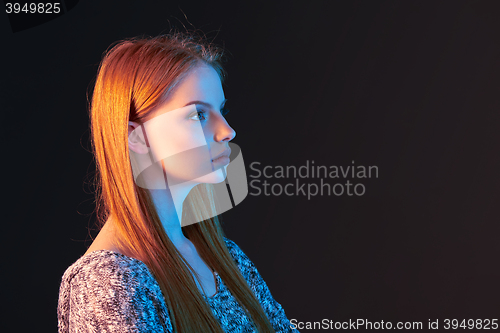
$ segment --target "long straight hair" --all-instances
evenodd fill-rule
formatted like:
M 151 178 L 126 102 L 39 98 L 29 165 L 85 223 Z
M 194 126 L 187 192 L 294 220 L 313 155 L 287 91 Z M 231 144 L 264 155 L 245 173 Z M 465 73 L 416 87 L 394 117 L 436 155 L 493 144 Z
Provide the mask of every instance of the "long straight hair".
M 193 276 L 194 271 L 169 239 L 162 225 L 149 191 L 138 186 L 134 180 L 130 162 L 128 142 L 128 121 L 141 122 L 158 106 L 165 101 L 170 91 L 195 67 L 204 64 L 214 68 L 223 82 L 226 75 L 222 65 L 223 50 L 192 33 L 173 32 L 156 37 L 137 37 L 119 41 L 106 52 L 100 64 L 92 97 L 90 112 L 92 149 L 95 156 L 97 170 L 95 180 L 98 224 L 102 227 L 111 215 L 117 227 L 117 246 L 123 253 L 143 261 L 148 267 L 157 281 L 165 299 L 172 325 L 177 332 L 224 332 L 198 288 Z M 229 290 L 246 312 L 259 332 L 275 332 L 262 307 L 243 277 L 226 246 L 223 231 L 217 216 L 205 218 L 200 222 L 183 227 L 184 234 L 192 241 L 201 257 L 211 269 L 217 272 Z M 211 185 L 201 183 L 191 191 L 185 204 L 188 208 L 184 214 L 194 214 L 199 217 L 215 216 L 206 211 L 214 207 Z

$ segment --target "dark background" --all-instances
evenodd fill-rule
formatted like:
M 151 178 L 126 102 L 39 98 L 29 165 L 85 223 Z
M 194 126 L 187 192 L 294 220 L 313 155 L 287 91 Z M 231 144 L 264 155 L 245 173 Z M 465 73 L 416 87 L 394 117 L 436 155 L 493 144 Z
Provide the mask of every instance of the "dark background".
M 316 165 L 377 165 L 379 178 L 350 181 L 364 183 L 367 192 L 362 196 L 257 196 L 249 195 L 240 205 L 222 216 L 228 238 L 233 239 L 252 259 L 290 320 L 306 321 L 364 319 L 375 321 L 422 321 L 426 327 L 428 320 L 445 319 L 492 319 L 500 317 L 499 259 L 500 141 L 500 62 L 500 4 L 496 1 L 232 1 L 228 2 L 122 1 L 82 1 L 52 21 L 13 33 L 6 14 L 0 14 L 2 72 L 0 94 L 4 185 L 2 229 L 2 332 L 56 332 L 59 281 L 66 268 L 80 257 L 91 243 L 94 204 L 87 181 L 94 170 L 88 141 L 87 91 L 91 91 L 101 56 L 110 44 L 125 37 L 166 32 L 171 28 L 199 28 L 230 52 L 226 90 L 229 124 L 235 129 L 249 175 L 255 175 L 248 166 L 257 161 L 264 165 L 300 166 L 313 159 Z M 285 184 L 296 180 L 269 179 L 269 183 Z

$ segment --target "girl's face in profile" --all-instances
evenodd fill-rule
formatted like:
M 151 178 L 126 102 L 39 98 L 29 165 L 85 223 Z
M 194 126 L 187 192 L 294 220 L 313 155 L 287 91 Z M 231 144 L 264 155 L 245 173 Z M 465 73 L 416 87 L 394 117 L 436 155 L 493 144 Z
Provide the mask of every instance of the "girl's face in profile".
M 142 163 L 141 171 L 155 169 L 160 170 L 159 165 L 166 174 L 169 186 L 185 183 L 193 184 L 204 183 L 218 183 L 224 180 L 230 152 L 228 143 L 234 138 L 235 132 L 229 125 L 223 115 L 225 100 L 224 94 L 219 76 L 211 66 L 201 65 L 190 71 L 182 81 L 178 83 L 165 103 L 152 112 L 146 119 L 142 128 L 137 123 L 129 122 L 129 146 L 132 158 Z M 154 182 L 164 181 L 164 177 L 155 177 Z M 166 185 L 158 184 L 156 186 L 164 187 Z M 156 176 L 160 172 L 153 172 Z

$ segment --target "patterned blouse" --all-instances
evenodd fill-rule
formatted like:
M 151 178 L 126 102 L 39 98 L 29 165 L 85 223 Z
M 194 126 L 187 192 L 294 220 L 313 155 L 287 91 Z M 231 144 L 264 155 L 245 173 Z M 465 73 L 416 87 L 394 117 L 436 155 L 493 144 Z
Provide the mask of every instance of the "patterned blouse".
M 173 332 L 173 328 L 162 292 L 157 282 L 145 264 L 141 261 L 110 250 L 98 250 L 81 257 L 66 270 L 63 276 L 59 291 L 58 314 L 58 333 L 89 332 Z M 226 245 L 246 281 L 262 306 L 276 332 L 292 332 L 291 325 L 282 307 L 272 296 L 267 286 L 255 266 L 240 248 L 232 241 L 225 238 Z M 257 332 L 251 320 L 224 284 L 219 275 L 215 272 L 217 292 L 213 297 L 203 296 L 225 332 Z M 160 317 L 166 322 L 166 327 L 162 327 Z

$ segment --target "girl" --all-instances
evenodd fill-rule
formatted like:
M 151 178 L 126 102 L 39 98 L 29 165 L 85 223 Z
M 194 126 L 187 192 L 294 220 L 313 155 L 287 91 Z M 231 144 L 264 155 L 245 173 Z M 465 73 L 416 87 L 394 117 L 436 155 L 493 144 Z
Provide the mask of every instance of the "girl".
M 222 84 L 225 74 L 221 64 L 222 50 L 193 34 L 171 33 L 153 38 L 134 38 L 121 41 L 108 51 L 101 62 L 92 98 L 90 114 L 92 142 L 98 173 L 98 219 L 102 228 L 86 253 L 66 270 L 61 281 L 58 309 L 58 332 L 291 332 L 290 323 L 281 306 L 273 297 L 254 265 L 236 244 L 224 236 L 216 214 L 212 185 L 224 181 L 230 154 L 229 143 L 236 134 L 224 118 L 225 99 Z

